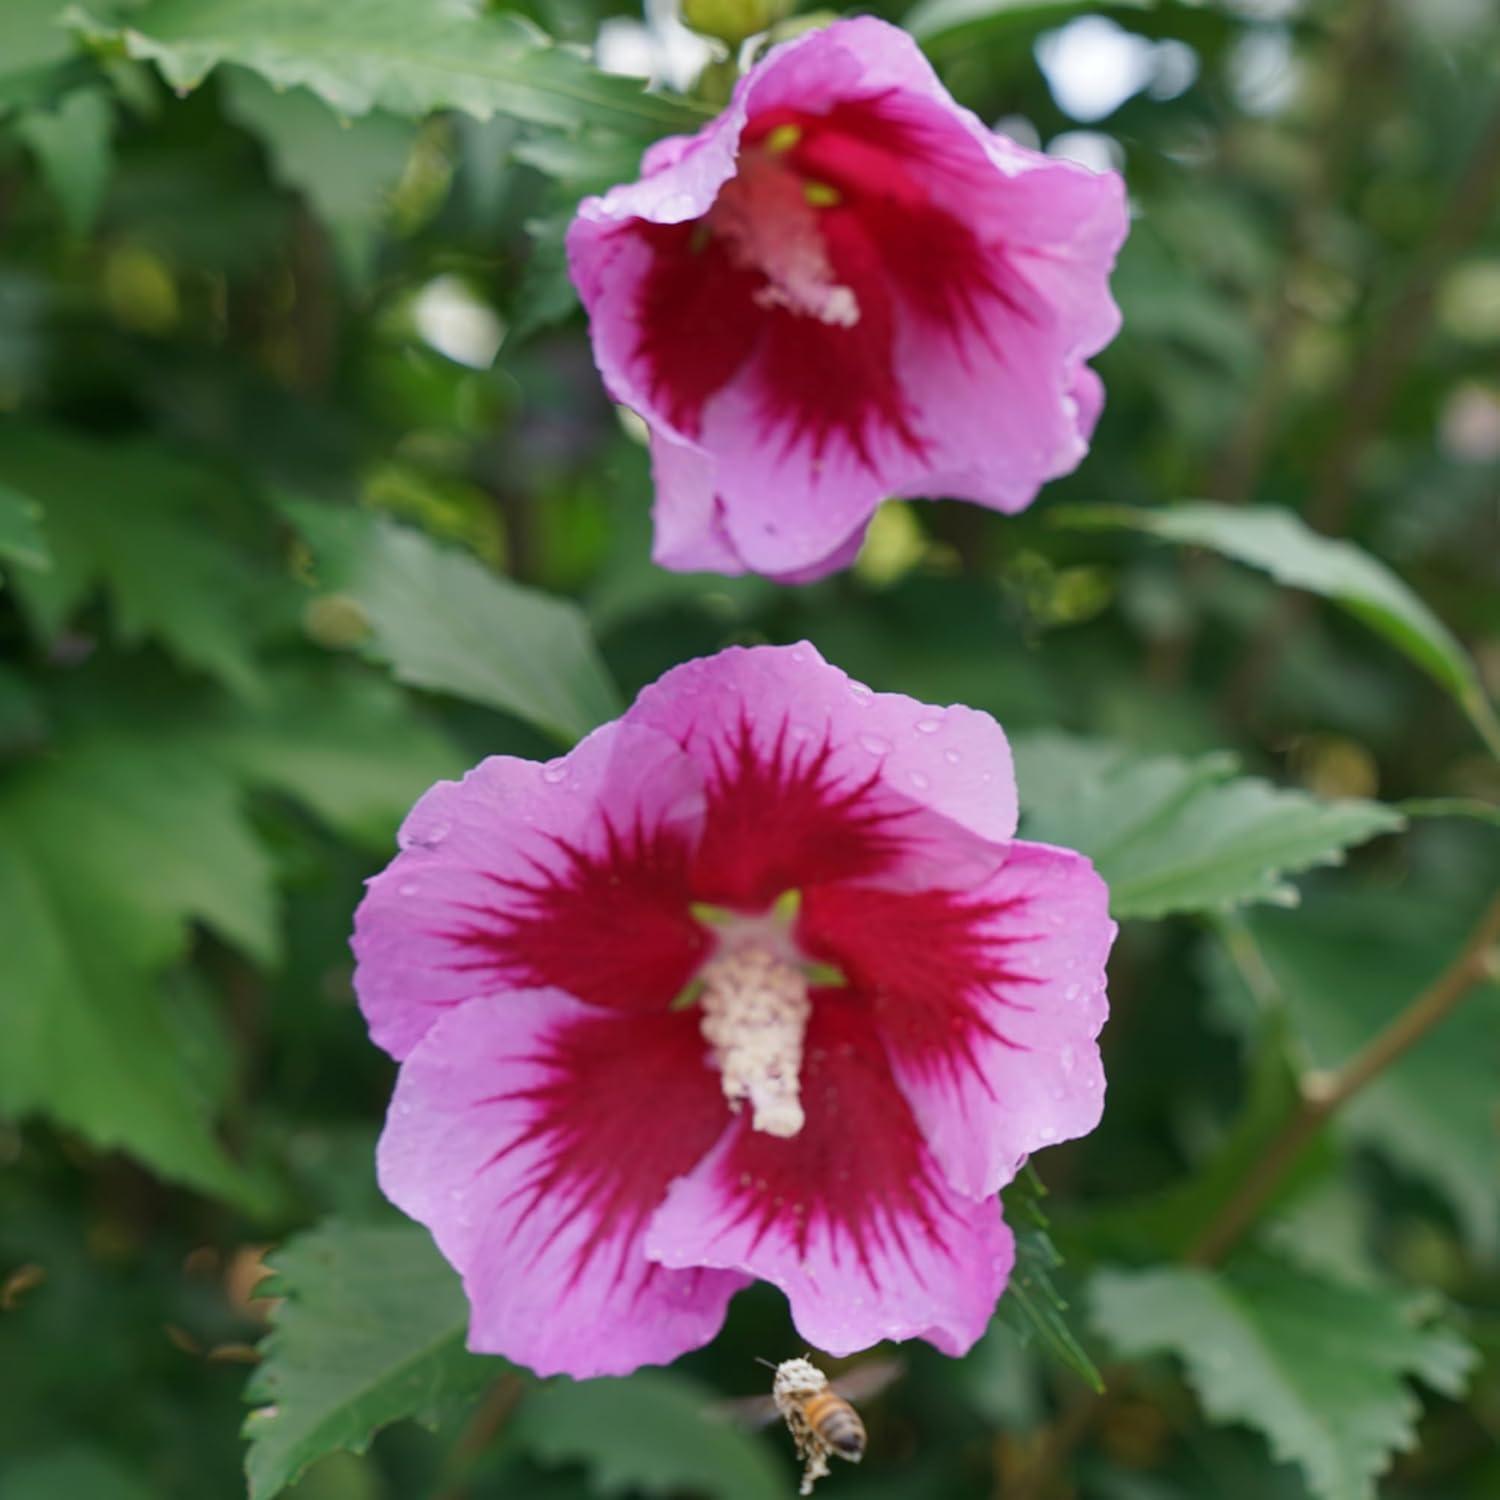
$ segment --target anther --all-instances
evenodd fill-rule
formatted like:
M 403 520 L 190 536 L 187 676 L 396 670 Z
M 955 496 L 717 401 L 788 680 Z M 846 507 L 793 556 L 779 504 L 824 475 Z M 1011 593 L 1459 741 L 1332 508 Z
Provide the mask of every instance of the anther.
M 804 1037 L 811 1008 L 806 980 L 800 968 L 761 942 L 747 942 L 728 949 L 710 960 L 701 971 L 702 1034 L 713 1049 L 725 1096 L 734 1110 L 747 1098 L 752 1108 L 752 1128 L 779 1137 L 795 1136 L 806 1120 L 800 1100 L 800 1076 Z

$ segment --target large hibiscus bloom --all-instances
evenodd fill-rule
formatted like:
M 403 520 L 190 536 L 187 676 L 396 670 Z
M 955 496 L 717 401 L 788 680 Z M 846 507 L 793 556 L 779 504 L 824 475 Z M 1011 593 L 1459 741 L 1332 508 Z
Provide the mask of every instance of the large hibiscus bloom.
M 917 1335 L 957 1355 L 985 1329 L 1013 1260 L 996 1193 L 1034 1148 L 1091 1130 L 1100 1115 L 1103 1079 L 1094 1039 L 1105 1016 L 1103 964 L 1113 935 L 1102 881 L 1077 853 L 1013 840 L 1017 804 L 1006 738 L 988 715 L 871 692 L 802 647 L 735 649 L 674 669 L 564 758 L 545 764 L 498 756 L 424 795 L 400 831 L 401 854 L 371 883 L 356 920 L 357 990 L 374 1039 L 402 1062 L 378 1158 L 384 1192 L 427 1227 L 463 1277 L 472 1307 L 470 1347 L 581 1378 L 669 1360 L 714 1336 L 733 1292 L 757 1276 L 783 1288 L 804 1338 L 834 1354 Z
M 740 83 L 727 110 L 695 136 L 666 139 L 645 154 L 642 179 L 583 202 L 567 238 L 572 275 L 590 315 L 596 361 L 614 398 L 636 410 L 650 426 L 656 486 L 656 561 L 669 568 L 761 573 L 791 580 L 818 577 L 849 562 L 879 501 L 888 496 L 956 497 L 1013 513 L 1029 504 L 1042 483 L 1079 463 L 1102 402 L 1102 384 L 1084 361 L 1111 340 L 1120 321 L 1106 281 L 1127 224 L 1121 179 L 1037 154 L 992 131 L 952 100 L 909 36 L 867 17 L 835 24 L 774 48 Z

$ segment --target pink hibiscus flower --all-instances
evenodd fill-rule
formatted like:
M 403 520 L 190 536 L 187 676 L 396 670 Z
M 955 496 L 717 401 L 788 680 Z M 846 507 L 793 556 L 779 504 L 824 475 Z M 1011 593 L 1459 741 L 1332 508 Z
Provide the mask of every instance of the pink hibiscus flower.
M 1042 483 L 1078 465 L 1103 401 L 1102 383 L 1084 361 L 1111 340 L 1120 322 L 1106 279 L 1128 227 L 1121 179 L 1026 150 L 955 104 L 909 36 L 877 19 L 839 22 L 775 48 L 739 83 L 728 109 L 694 137 L 669 138 L 646 152 L 642 179 L 583 202 L 567 236 L 571 273 L 590 316 L 596 361 L 614 398 L 638 411 L 650 428 L 656 488 L 654 559 L 665 567 L 809 580 L 848 564 L 875 509 L 886 496 L 961 498 L 1011 513 L 1027 506 Z
M 612 1374 L 670 1360 L 714 1337 L 733 1292 L 758 1277 L 781 1287 L 807 1342 L 834 1354 L 914 1336 L 959 1355 L 983 1332 L 1011 1269 L 1012 1242 L 995 1195 L 1033 1149 L 1089 1131 L 1099 1119 L 1104 1081 L 1094 1039 L 1106 1015 L 1103 965 L 1114 933 L 1101 880 L 1078 853 L 1014 840 L 1016 799 L 1006 738 L 987 714 L 870 692 L 804 646 L 729 650 L 670 671 L 618 719 L 549 765 L 498 756 L 423 796 L 401 830 L 399 856 L 371 883 L 356 919 L 357 991 L 374 1039 L 402 1062 L 377 1161 L 385 1194 L 426 1226 L 463 1277 L 472 1308 L 469 1344 L 547 1373 Z

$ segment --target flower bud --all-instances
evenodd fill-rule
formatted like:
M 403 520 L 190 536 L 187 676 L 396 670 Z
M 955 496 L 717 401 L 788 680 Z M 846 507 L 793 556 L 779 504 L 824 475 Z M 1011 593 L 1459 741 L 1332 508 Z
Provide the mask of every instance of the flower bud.
M 769 29 L 787 17 L 795 7 L 795 0 L 682 0 L 682 20 L 692 30 L 736 48 L 745 40 Z

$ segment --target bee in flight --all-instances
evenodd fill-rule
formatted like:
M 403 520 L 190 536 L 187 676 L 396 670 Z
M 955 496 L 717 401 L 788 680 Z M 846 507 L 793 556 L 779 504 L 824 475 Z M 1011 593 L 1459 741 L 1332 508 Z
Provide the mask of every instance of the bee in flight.
M 793 1435 L 798 1455 L 805 1465 L 799 1494 L 809 1496 L 816 1480 L 828 1474 L 828 1458 L 832 1453 L 850 1462 L 859 1462 L 865 1452 L 866 1432 L 862 1420 L 852 1404 L 829 1381 L 826 1375 L 805 1357 L 784 1361 L 773 1367 L 774 1371 L 772 1401 Z

